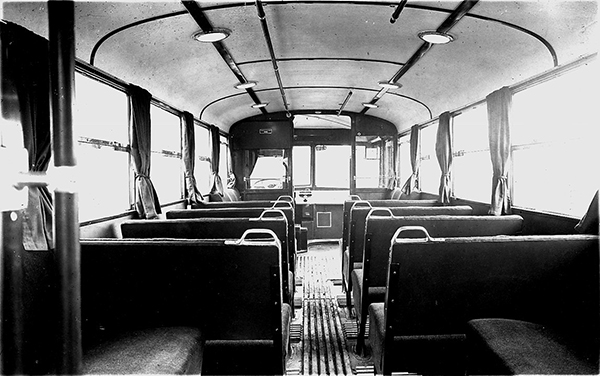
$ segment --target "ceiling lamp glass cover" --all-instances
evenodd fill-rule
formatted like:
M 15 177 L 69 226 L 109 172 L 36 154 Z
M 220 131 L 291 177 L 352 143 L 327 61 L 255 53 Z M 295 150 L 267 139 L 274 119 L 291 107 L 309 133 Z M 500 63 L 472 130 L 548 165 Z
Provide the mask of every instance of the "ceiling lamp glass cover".
M 212 43 L 221 41 L 227 38 L 231 34 L 230 30 L 223 28 L 215 28 L 211 31 L 200 31 L 194 34 L 193 37 L 196 41 L 207 43 Z
M 236 85 L 233 86 L 237 89 L 246 89 L 254 87 L 258 84 L 257 83 L 256 81 L 247 81 L 245 82 L 236 84 Z
M 426 42 L 433 44 L 445 44 L 450 42 L 454 40 L 454 37 L 449 34 L 439 32 L 435 31 L 423 31 L 418 34 L 419 38 L 420 38 Z
M 372 103 L 366 102 L 361 104 L 364 105 L 362 106 L 369 108 L 378 108 L 378 105 Z
M 377 83 L 380 87 L 392 90 L 398 89 L 403 86 L 400 84 L 395 83 L 391 83 L 387 81 L 381 81 Z
M 268 103 L 257 103 L 259 104 L 254 104 L 250 106 L 253 108 L 257 108 L 255 109 L 267 107 Z

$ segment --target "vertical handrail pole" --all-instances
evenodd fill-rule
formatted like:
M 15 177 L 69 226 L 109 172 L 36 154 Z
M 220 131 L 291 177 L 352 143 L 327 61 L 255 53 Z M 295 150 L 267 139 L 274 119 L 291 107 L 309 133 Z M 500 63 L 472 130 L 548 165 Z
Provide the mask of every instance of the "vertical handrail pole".
M 74 168 L 76 164 L 74 149 L 74 138 L 72 109 L 74 90 L 75 45 L 74 40 L 74 1 L 50 0 L 48 5 L 52 103 L 53 143 L 54 161 L 58 175 L 55 191 L 55 249 L 58 269 L 60 309 L 59 316 L 59 334 L 60 348 L 58 370 L 59 374 L 81 374 L 82 370 L 80 250 L 79 237 L 78 208 L 78 198 L 75 183 Z
M 1 333 L 2 340 L 0 345 L 2 349 L 1 354 L 0 374 L 7 375 L 24 374 L 23 365 L 23 298 L 22 287 L 23 279 L 22 258 L 23 224 L 23 210 L 8 210 L 0 212 L 0 274 L 2 282 L 0 285 L 2 300 L 0 305 Z

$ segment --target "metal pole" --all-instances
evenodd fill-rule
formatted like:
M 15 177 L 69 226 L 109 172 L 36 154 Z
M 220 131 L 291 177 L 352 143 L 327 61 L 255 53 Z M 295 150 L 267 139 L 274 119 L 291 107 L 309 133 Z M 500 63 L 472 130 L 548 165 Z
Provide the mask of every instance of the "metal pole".
M 48 5 L 52 103 L 53 141 L 54 162 L 60 177 L 55 190 L 55 249 L 57 262 L 60 306 L 59 319 L 59 336 L 60 346 L 58 374 L 80 374 L 82 370 L 80 250 L 79 237 L 78 208 L 78 196 L 73 182 L 76 177 L 72 168 L 76 166 L 72 114 L 72 102 L 74 94 L 74 71 L 75 64 L 74 41 L 74 2 L 51 0 Z

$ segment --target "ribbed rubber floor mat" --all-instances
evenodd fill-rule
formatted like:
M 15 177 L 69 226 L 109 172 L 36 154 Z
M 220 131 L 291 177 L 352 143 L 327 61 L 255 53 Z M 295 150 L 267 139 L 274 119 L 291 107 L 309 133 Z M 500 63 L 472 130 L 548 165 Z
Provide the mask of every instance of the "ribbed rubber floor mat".
M 310 375 L 352 375 L 352 371 L 346 342 L 337 303 L 337 297 L 332 293 L 333 281 L 336 277 L 335 270 L 336 261 L 334 257 L 322 254 L 309 252 L 298 257 L 298 274 L 303 283 L 296 292 L 302 297 L 302 325 L 303 331 L 301 345 L 302 358 L 299 369 L 287 370 L 295 374 Z

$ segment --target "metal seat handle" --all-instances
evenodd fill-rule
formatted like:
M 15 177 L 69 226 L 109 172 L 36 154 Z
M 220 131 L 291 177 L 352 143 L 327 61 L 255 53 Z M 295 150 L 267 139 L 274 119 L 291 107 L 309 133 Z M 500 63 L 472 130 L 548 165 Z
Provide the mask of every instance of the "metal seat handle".
M 245 231 L 240 239 L 231 241 L 232 240 L 226 240 L 225 243 L 227 245 L 240 245 L 256 243 L 262 243 L 266 242 L 271 243 L 275 243 L 279 242 L 279 240 L 275 233 L 271 230 L 258 228 L 254 228 L 252 229 L 248 229 Z M 252 235 L 262 235 L 267 237 L 257 239 L 252 239 L 248 237 Z
M 264 210 L 263 211 L 258 218 L 251 218 L 251 220 L 256 221 L 260 221 L 270 219 L 281 219 L 277 216 L 269 217 L 265 217 L 266 214 L 271 214 L 273 213 L 278 214 L 285 220 L 286 218 L 284 213 L 282 210 L 278 209 L 269 208 Z
M 408 241 L 413 241 L 429 242 L 440 241 L 439 239 L 435 239 L 431 237 L 426 229 L 422 226 L 402 226 L 397 229 L 392 238 L 392 245 Z M 420 231 L 425 236 L 422 238 L 399 238 L 400 234 L 406 231 Z

